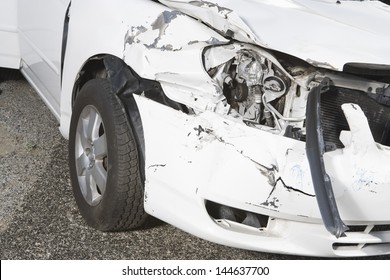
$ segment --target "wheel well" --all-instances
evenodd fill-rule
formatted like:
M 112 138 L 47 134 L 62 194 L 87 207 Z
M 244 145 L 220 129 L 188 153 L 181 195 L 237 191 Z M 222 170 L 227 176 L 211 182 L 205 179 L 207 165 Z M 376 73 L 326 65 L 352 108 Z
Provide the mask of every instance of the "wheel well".
M 188 108 L 184 105 L 169 99 L 165 94 L 159 82 L 142 78 L 134 71 L 121 59 L 112 55 L 102 54 L 90 58 L 84 65 L 79 73 L 74 87 L 72 99 L 72 107 L 74 105 L 77 95 L 85 84 L 90 80 L 98 78 L 103 79 L 108 79 L 111 86 L 112 93 L 118 96 L 124 106 L 129 119 L 129 122 L 135 135 L 135 139 L 139 148 L 139 155 L 141 167 L 141 177 L 145 180 L 144 168 L 145 148 L 145 144 L 143 128 L 141 117 L 135 100 L 133 95 L 142 95 L 154 101 L 183 112 L 188 113 Z
M 83 66 L 79 73 L 73 90 L 72 99 L 72 108 L 76 99 L 77 95 L 85 83 L 89 81 L 90 80 L 97 78 L 104 78 L 104 79 L 108 77 L 107 71 L 104 64 L 104 58 L 108 55 L 96 55 L 98 56 L 91 57 Z
M 143 94 L 148 98 L 172 108 L 178 110 L 188 113 L 188 108 L 182 104 L 181 104 L 169 99 L 165 94 L 158 81 L 144 79 L 137 75 L 137 73 L 120 58 L 107 54 L 101 54 L 90 58 L 83 66 L 78 75 L 74 88 L 72 96 L 72 108 L 78 93 L 86 82 L 92 79 L 100 78 L 103 79 L 109 79 L 111 83 L 113 93 L 120 96 L 125 92 L 133 94 Z

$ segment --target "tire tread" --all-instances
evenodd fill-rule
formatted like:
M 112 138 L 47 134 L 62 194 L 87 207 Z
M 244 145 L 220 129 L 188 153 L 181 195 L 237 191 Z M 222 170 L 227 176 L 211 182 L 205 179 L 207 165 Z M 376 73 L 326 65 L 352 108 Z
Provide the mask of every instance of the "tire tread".
M 108 218 L 104 212 L 101 216 L 97 216 L 94 211 L 78 201 L 79 208 L 86 208 L 81 211 L 88 224 L 102 231 L 122 231 L 136 228 L 142 225 L 148 216 L 144 210 L 144 187 L 141 179 L 139 167 L 139 160 L 137 146 L 127 114 L 121 101 L 115 94 L 111 93 L 111 85 L 107 80 L 101 79 L 96 79 L 88 82 L 84 85 L 96 89 L 105 101 L 109 109 L 112 116 L 117 155 L 115 165 L 117 176 L 114 181 L 115 186 L 105 189 L 116 192 L 108 197 L 103 197 L 103 199 L 110 199 L 110 209 L 106 209 L 110 213 Z M 82 103 L 88 102 L 88 95 L 91 92 L 82 89 L 79 95 L 87 95 L 80 97 Z M 77 184 L 79 189 L 77 181 L 73 179 L 73 175 L 72 180 L 73 185 Z M 70 159 L 72 156 L 72 149 L 70 144 Z M 78 98 L 77 96 L 75 108 L 77 106 Z

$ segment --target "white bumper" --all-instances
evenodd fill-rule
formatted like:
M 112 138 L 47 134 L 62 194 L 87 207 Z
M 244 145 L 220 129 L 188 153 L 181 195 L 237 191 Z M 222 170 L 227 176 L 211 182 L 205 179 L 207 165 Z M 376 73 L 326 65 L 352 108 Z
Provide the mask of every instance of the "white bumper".
M 141 114 L 145 136 L 145 167 L 146 171 L 145 196 L 145 209 L 150 214 L 190 233 L 214 242 L 244 249 L 304 255 L 331 256 L 364 256 L 390 253 L 390 231 L 376 231 L 374 225 L 390 224 L 390 168 L 384 163 L 390 160 L 389 151 L 376 145 L 372 150 L 362 154 L 349 152 L 353 146 L 325 154 L 324 158 L 327 172 L 331 178 L 335 195 L 341 218 L 353 230 L 347 232 L 345 237 L 336 238 L 324 228 L 313 188 L 309 164 L 306 156 L 305 143 L 249 127 L 232 119 L 223 117 L 211 112 L 205 112 L 198 115 L 187 115 L 139 96 L 135 96 Z M 207 211 L 205 206 L 206 200 L 270 217 L 266 227 L 258 229 L 230 221 L 213 219 Z M 352 129 L 352 134 L 359 138 L 362 134 Z M 376 162 L 375 157 L 380 154 L 381 158 Z M 346 116 L 353 116 L 353 111 Z M 365 171 L 359 172 L 363 166 Z

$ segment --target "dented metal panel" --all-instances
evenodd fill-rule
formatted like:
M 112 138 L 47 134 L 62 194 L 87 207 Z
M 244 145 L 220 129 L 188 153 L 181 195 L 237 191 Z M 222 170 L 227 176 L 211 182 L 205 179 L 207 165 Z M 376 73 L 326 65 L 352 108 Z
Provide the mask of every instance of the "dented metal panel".
M 148 25 L 139 26 L 128 31 L 125 38 L 124 53 L 124 61 L 130 65 L 133 65 L 133 69 L 142 77 L 159 81 L 164 90 L 169 98 L 188 105 L 197 110 L 202 111 L 208 108 L 214 108 L 215 111 L 223 97 L 222 91 L 204 70 L 202 62 L 202 50 L 208 46 L 219 45 L 228 43 L 228 40 L 219 35 L 197 21 L 180 12 L 165 10 L 155 20 Z M 223 105 L 219 110 L 225 110 Z M 187 31 L 192 29 L 192 33 Z
M 257 212 L 260 210 L 278 217 L 293 217 L 298 220 L 302 217 L 310 217 L 313 221 L 321 219 L 311 184 L 310 170 L 305 154 L 304 144 L 290 139 L 257 130 L 251 129 L 231 118 L 221 119 L 218 114 L 207 111 L 197 116 L 190 116 L 174 110 L 156 105 L 148 99 L 136 98 L 142 116 L 145 132 L 146 158 L 146 172 L 149 191 L 157 192 L 157 181 L 163 182 L 170 178 L 169 188 L 184 194 L 191 194 L 196 192 L 198 196 L 214 201 Z M 154 138 L 159 136 L 159 147 L 152 144 Z M 158 115 L 160 116 L 159 121 L 153 118 Z M 176 170 L 181 170 L 179 175 Z
M 221 5 L 215 2 L 199 0 L 197 1 L 169 1 L 163 0 L 159 2 L 166 4 L 168 7 L 172 7 L 201 20 L 207 24 L 212 28 L 217 30 L 224 36 L 228 38 L 232 38 L 243 42 L 254 43 L 262 45 L 261 41 L 257 39 L 256 35 L 252 31 L 236 13 L 231 9 Z
M 170 0 L 160 1 L 172 8 L 184 11 L 190 15 L 200 19 L 210 26 L 225 34 L 228 30 L 232 30 L 230 37 L 281 51 L 298 57 L 316 66 L 338 70 L 342 70 L 345 63 L 352 62 L 368 62 L 382 64 L 390 64 L 390 54 L 387 47 L 390 31 L 387 27 L 390 7 L 378 1 L 290 0 L 243 1 L 227 0 L 212 1 Z

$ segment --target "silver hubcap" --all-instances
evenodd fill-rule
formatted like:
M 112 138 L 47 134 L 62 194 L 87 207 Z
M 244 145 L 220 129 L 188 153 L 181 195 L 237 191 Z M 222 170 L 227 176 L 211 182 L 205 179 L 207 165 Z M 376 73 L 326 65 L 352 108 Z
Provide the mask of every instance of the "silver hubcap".
M 107 180 L 107 164 L 108 160 L 107 153 L 107 147 L 106 136 L 103 121 L 98 111 L 94 106 L 88 105 L 83 110 L 80 116 L 77 128 L 75 143 L 75 155 L 78 180 L 81 191 L 82 194 L 89 205 L 94 206 L 98 204 L 105 192 Z

